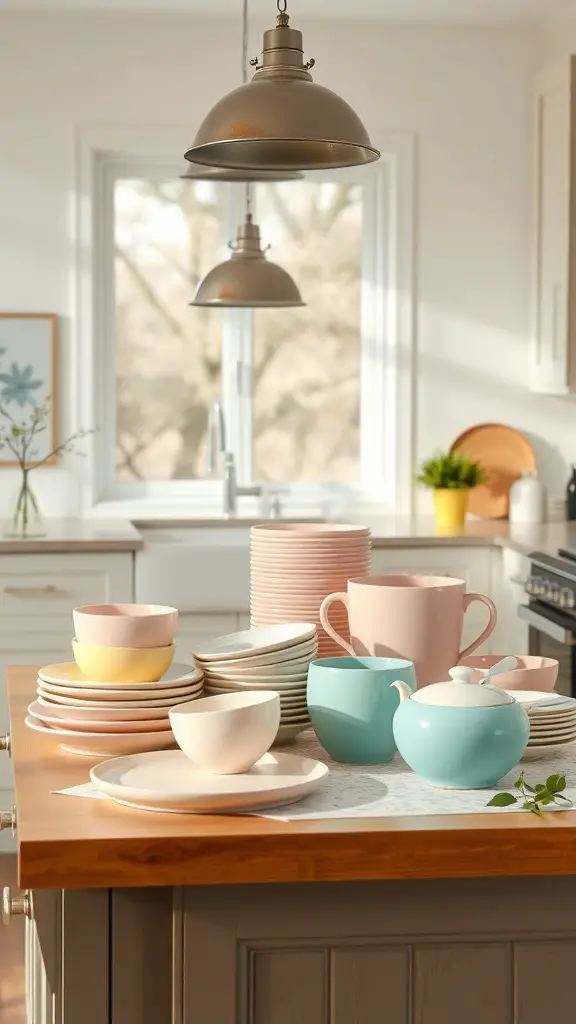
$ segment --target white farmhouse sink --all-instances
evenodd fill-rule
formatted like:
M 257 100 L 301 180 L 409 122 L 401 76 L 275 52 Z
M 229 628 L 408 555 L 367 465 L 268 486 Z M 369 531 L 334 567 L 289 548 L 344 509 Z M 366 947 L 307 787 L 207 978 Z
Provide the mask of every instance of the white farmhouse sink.
M 137 602 L 169 604 L 179 608 L 180 613 L 229 611 L 240 612 L 249 610 L 249 523 L 241 526 L 226 524 L 226 528 L 215 526 L 184 528 L 176 527 L 164 527 L 156 529 L 141 529 L 145 544 L 143 550 L 136 554 L 135 593 Z

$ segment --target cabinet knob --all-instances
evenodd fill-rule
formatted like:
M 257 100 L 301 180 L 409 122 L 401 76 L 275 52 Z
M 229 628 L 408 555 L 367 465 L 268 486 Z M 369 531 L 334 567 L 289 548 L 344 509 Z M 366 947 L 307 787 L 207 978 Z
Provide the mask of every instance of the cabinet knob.
M 4 829 L 11 828 L 14 836 L 16 829 L 16 808 L 15 806 L 10 810 L 4 811 L 0 811 L 0 832 Z
M 0 751 L 3 750 L 7 751 L 10 756 L 11 750 L 11 743 L 10 734 L 8 733 L 4 735 L 0 735 Z
M 30 892 L 26 890 L 21 893 L 17 896 L 13 896 L 10 887 L 4 887 L 2 894 L 2 921 L 5 926 L 10 924 L 13 916 L 20 915 L 24 915 L 30 918 L 32 916 Z

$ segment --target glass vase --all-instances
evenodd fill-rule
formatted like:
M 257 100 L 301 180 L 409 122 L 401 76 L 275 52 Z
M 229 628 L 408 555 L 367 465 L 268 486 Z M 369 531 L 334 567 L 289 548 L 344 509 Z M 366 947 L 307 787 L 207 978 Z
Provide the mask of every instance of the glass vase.
M 24 470 L 4 533 L 5 537 L 15 539 L 29 539 L 46 537 L 46 530 L 38 500 L 30 484 L 29 475 L 30 470 Z

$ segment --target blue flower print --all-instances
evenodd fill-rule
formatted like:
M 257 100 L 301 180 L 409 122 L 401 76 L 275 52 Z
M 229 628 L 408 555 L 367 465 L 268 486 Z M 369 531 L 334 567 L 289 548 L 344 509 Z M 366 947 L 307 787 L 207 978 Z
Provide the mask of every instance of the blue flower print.
M 6 404 L 15 403 L 22 408 L 27 404 L 34 404 L 33 397 L 31 393 L 42 386 L 43 380 L 33 378 L 33 368 L 31 364 L 21 368 L 12 361 L 9 373 L 0 373 L 0 382 L 3 386 L 0 393 L 0 397 Z

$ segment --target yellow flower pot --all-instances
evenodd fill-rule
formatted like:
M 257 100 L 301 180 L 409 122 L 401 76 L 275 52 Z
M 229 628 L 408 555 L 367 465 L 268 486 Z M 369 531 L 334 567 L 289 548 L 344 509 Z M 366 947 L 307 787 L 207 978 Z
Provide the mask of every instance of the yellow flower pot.
M 444 532 L 459 529 L 464 525 L 468 504 L 469 488 L 456 488 L 454 489 L 435 489 L 434 494 L 435 520 L 437 530 Z

